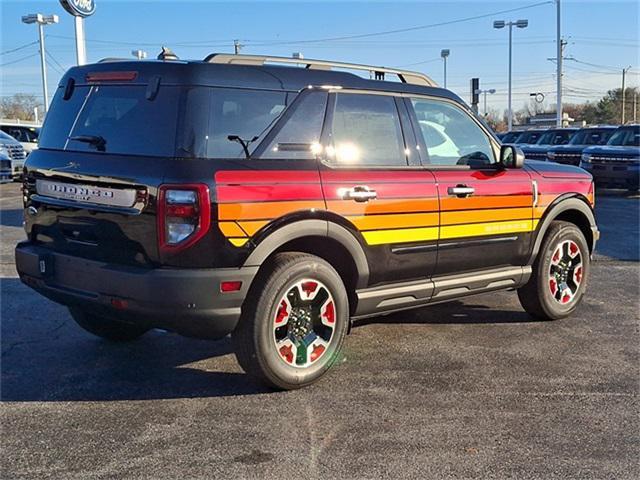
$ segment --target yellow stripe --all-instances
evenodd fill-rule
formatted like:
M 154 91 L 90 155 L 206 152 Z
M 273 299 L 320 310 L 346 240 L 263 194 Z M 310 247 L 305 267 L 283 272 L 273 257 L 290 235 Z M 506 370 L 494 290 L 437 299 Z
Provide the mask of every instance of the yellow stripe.
M 245 245 L 247 243 L 248 239 L 246 238 L 231 238 L 227 239 L 235 246 L 237 247 L 241 247 Z
M 508 233 L 528 232 L 534 229 L 532 220 L 522 220 L 518 221 L 495 222 L 463 225 L 445 226 L 441 227 L 440 238 L 445 239 L 465 237 L 481 236 L 496 235 Z
M 368 245 L 375 245 L 397 243 L 402 243 L 433 240 L 438 240 L 438 227 L 426 227 L 422 228 L 401 229 L 389 230 L 367 231 L 361 233 Z

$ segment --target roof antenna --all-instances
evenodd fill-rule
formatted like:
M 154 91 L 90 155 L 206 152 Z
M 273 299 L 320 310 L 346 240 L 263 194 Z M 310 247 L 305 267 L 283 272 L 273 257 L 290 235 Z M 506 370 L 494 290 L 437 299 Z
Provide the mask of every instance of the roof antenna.
M 179 60 L 179 59 L 176 54 L 172 52 L 172 50 L 167 47 L 163 46 L 162 45 L 162 49 L 160 53 L 157 57 L 158 60 Z

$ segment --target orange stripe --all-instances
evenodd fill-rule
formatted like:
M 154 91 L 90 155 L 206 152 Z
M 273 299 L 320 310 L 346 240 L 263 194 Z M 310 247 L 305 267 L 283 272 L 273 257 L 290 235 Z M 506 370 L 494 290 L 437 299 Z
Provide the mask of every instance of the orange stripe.
M 532 217 L 532 212 L 531 208 L 512 208 L 510 209 L 499 209 L 473 210 L 449 212 L 442 212 L 442 225 L 448 225 L 485 222 L 528 219 Z
M 391 213 L 424 212 L 438 212 L 438 198 L 431 199 L 386 199 L 384 200 L 378 199 L 365 203 L 359 203 L 349 200 L 345 201 L 341 200 L 327 201 L 328 210 L 341 215 L 363 215 L 368 214 Z
M 381 215 L 373 215 L 354 217 L 348 217 L 359 230 L 391 229 L 396 228 L 425 227 L 438 226 L 438 213 L 421 213 L 419 214 L 403 214 Z
M 263 227 L 269 223 L 269 221 L 244 221 L 239 224 L 245 232 L 250 236 L 252 236 L 256 233 Z
M 481 196 L 464 198 L 450 197 L 441 198 L 441 210 L 466 210 L 484 208 L 526 207 L 531 207 L 533 203 L 532 195 L 516 195 L 510 196 Z
M 240 220 L 269 219 L 279 217 L 295 211 L 314 209 L 320 209 L 324 210 L 324 202 L 320 201 L 283 201 L 279 202 L 267 202 L 239 203 L 219 204 L 219 220 Z
M 219 222 L 218 225 L 223 234 L 227 237 L 243 237 L 247 235 L 240 227 L 239 225 L 234 222 Z

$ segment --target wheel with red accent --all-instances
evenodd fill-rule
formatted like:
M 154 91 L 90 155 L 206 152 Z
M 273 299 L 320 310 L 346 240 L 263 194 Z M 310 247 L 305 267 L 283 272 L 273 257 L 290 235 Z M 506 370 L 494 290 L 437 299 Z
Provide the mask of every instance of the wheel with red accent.
M 540 251 L 532 269 L 532 275 L 527 284 L 518 290 L 519 300 L 524 309 L 534 317 L 547 320 L 553 320 L 566 317 L 576 309 L 582 299 L 585 291 L 590 268 L 590 254 L 586 240 L 580 229 L 572 223 L 561 221 L 554 221 L 550 226 L 542 243 Z
M 255 280 L 244 307 L 240 321 L 232 336 L 237 360 L 245 371 L 270 386 L 283 389 L 295 389 L 311 384 L 320 378 L 334 363 L 339 353 L 348 329 L 349 315 L 348 297 L 342 279 L 330 264 L 318 257 L 302 253 L 283 253 L 276 255 L 270 263 L 263 268 Z

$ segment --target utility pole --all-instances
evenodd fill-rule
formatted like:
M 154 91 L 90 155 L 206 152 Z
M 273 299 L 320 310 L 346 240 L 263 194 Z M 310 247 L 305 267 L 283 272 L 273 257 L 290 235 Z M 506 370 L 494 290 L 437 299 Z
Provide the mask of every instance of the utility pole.
M 234 39 L 234 52 L 237 56 L 239 54 L 243 46 L 237 38 L 235 41 Z
M 40 53 L 43 96 L 44 113 L 46 114 L 48 107 L 48 93 L 46 67 L 44 33 L 43 27 L 46 25 L 55 24 L 59 22 L 59 17 L 56 15 L 50 15 L 48 16 L 39 13 L 27 15 L 22 17 L 22 22 L 26 24 L 37 24 L 38 29 Z
M 556 117 L 556 127 L 562 127 L 562 120 L 563 116 L 562 107 L 562 79 L 563 57 L 563 51 L 564 43 L 561 36 L 561 4 L 560 0 L 556 0 L 557 12 L 557 30 L 556 34 L 557 52 L 557 94 Z
M 634 91 L 634 98 L 633 109 L 633 113 L 634 123 L 638 122 L 637 121 L 637 93 L 638 92 Z
M 625 123 L 625 96 L 626 98 L 625 91 L 625 87 L 626 73 L 633 67 L 629 66 L 627 68 L 623 68 L 622 71 L 622 93 L 621 91 L 622 96 L 621 109 L 622 109 L 621 116 L 621 124 L 624 125 Z

